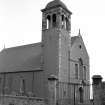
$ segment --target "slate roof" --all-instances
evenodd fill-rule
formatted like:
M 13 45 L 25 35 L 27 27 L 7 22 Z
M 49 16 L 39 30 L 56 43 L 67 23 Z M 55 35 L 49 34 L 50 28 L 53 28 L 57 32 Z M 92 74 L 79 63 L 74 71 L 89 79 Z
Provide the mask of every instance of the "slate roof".
M 31 44 L 17 47 L 9 48 L 5 49 L 0 52 L 0 72 L 10 72 L 23 71 L 38 70 L 40 69 L 41 63 L 41 58 L 42 52 L 41 43 L 34 43 L 36 44 Z

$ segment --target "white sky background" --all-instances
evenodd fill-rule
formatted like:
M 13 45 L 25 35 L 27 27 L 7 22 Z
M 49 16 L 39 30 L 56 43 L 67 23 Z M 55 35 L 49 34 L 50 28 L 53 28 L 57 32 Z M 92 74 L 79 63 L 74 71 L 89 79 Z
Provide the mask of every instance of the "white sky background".
M 52 0 L 0 0 L 0 50 L 2 50 L 4 46 L 4 43 L 6 48 L 16 46 L 27 44 L 35 43 L 41 41 L 41 29 L 42 15 L 40 11 L 42 9 L 46 6 L 47 3 L 51 1 Z M 69 10 L 73 12 L 73 14 L 71 18 L 72 29 L 71 32 L 72 36 L 77 35 L 78 35 L 78 30 L 80 27 L 82 36 L 90 57 L 90 72 L 91 76 L 95 74 L 101 74 L 105 81 L 105 69 L 104 67 L 105 63 L 104 59 L 105 61 L 105 0 L 62 0 L 67 6 Z

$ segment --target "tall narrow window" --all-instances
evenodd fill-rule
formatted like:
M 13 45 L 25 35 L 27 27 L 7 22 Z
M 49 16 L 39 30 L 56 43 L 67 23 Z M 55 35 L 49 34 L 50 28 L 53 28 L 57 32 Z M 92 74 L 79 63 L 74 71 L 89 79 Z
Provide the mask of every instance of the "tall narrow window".
M 80 98 L 80 103 L 83 103 L 84 99 L 82 98 L 84 97 L 83 94 L 84 96 L 83 89 L 82 87 L 79 88 Z
M 0 85 L 2 81 L 2 78 L 0 78 Z
M 84 80 L 86 80 L 86 66 L 84 66 Z
M 79 72 L 80 80 L 83 80 L 83 62 L 82 58 L 79 58 Z
M 53 27 L 56 27 L 56 14 L 53 14 L 52 18 L 53 20 Z
M 23 79 L 21 79 L 20 84 L 20 93 L 24 94 L 25 92 L 25 80 Z
M 78 68 L 78 64 L 75 64 L 75 78 L 78 79 L 78 70 L 79 72 Z
M 0 95 L 2 92 L 2 78 L 0 76 Z
M 68 51 L 68 59 L 70 62 L 70 51 Z
M 69 31 L 70 31 L 70 23 L 69 18 L 66 17 L 65 19 L 66 23 L 66 30 Z
M 83 61 L 82 58 L 79 58 L 79 61 L 80 65 L 83 65 Z
M 64 28 L 64 15 L 62 15 L 62 28 Z
M 66 24 L 65 28 L 66 26 L 66 30 L 68 30 L 68 26 L 69 28 L 68 23 L 68 18 L 67 17 L 65 18 Z
M 47 17 L 47 29 L 51 28 L 50 27 L 51 22 L 50 24 L 51 21 L 51 18 L 49 14 Z
M 5 94 L 8 94 L 9 90 L 9 80 L 8 76 L 6 76 L 5 81 L 5 89 L 4 87 L 5 91 Z

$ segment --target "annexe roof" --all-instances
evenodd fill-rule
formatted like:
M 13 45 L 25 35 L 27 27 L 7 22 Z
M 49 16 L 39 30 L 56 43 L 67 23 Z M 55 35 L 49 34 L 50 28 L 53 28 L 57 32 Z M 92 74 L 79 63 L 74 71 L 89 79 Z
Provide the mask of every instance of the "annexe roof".
M 15 47 L 5 49 L 0 52 L 0 72 L 11 72 L 26 71 L 36 70 L 40 69 L 41 65 L 41 60 L 42 52 L 41 43 L 36 43 L 34 44 L 25 45 L 21 46 Z

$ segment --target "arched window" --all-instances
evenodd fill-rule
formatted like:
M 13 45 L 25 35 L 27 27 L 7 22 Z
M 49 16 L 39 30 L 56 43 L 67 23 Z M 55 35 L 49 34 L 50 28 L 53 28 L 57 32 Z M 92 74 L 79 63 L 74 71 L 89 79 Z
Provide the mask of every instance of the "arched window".
M 78 79 L 79 75 L 78 77 L 79 71 L 78 64 L 75 64 L 75 79 Z
M 65 24 L 66 22 L 65 27 L 68 32 L 69 30 L 70 32 L 70 25 L 69 18 L 66 17 L 65 20 L 66 21 Z
M 65 15 L 62 15 L 62 28 L 66 29 L 67 26 L 66 17 Z
M 83 71 L 84 69 L 83 73 L 84 71 L 83 75 L 84 73 L 84 80 L 86 80 L 86 66 L 83 66 Z
M 79 58 L 79 74 L 80 80 L 83 80 L 83 62 L 82 58 Z
M 50 24 L 51 21 L 51 18 L 49 14 L 47 17 L 47 27 L 45 28 L 49 29 L 50 27 L 51 22 Z
M 62 15 L 62 28 L 64 28 L 64 15 Z
M 79 64 L 82 65 L 83 65 L 83 61 L 82 58 L 79 58 Z
M 66 16 L 65 19 L 65 29 L 68 30 L 68 20 Z
M 52 21 L 53 27 L 56 27 L 56 14 L 53 14 L 52 16 L 52 20 L 54 21 Z
M 25 79 L 21 78 L 20 81 L 20 92 L 22 95 L 25 94 Z
M 81 87 L 79 88 L 80 98 L 80 103 L 83 103 L 84 99 L 82 98 L 84 97 L 83 94 L 83 87 Z

